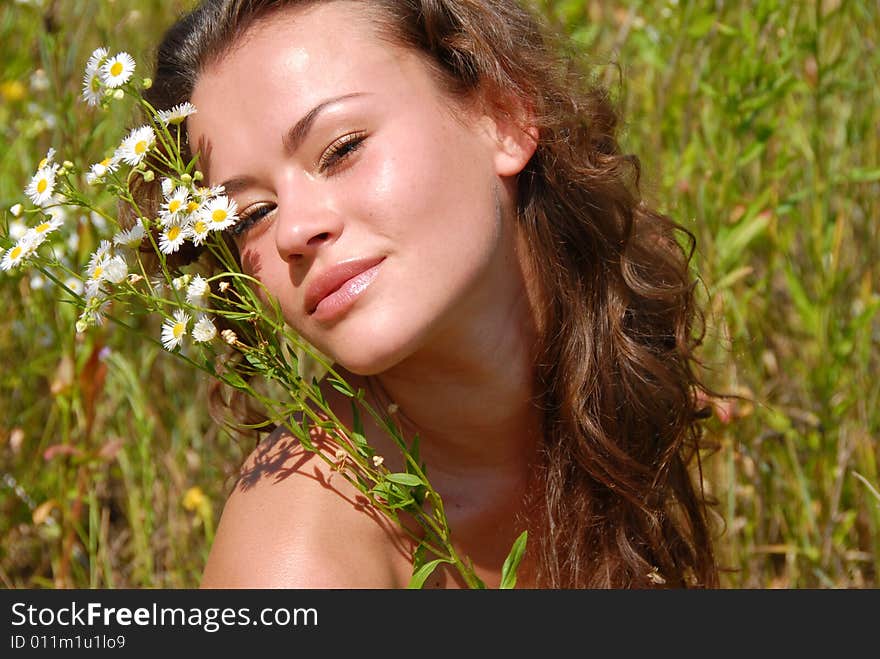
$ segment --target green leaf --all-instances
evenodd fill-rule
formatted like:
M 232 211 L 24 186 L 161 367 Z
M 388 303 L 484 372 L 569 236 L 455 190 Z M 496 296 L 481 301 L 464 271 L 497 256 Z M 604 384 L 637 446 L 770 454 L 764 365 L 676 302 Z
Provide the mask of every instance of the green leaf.
M 517 578 L 516 573 L 525 551 L 527 539 L 527 531 L 523 531 L 513 544 L 512 548 L 503 565 L 500 589 L 512 589 L 515 587 Z
M 409 589 L 421 589 L 427 579 L 441 563 L 450 563 L 450 561 L 440 558 L 442 559 L 436 559 L 423 565 L 415 571 L 407 587 Z
M 407 486 L 415 487 L 423 484 L 421 479 L 417 475 L 406 473 L 392 473 L 385 475 L 385 479 L 394 483 Z

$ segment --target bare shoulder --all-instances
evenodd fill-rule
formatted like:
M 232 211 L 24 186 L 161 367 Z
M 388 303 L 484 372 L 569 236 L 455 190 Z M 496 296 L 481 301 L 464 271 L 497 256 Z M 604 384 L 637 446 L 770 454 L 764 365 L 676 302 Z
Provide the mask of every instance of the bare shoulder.
M 238 480 L 225 505 L 201 584 L 203 588 L 391 588 L 401 586 L 395 566 L 407 552 L 398 533 L 387 519 L 371 507 L 365 497 L 320 457 L 302 448 L 297 440 L 281 429 L 261 443 L 246 460 Z

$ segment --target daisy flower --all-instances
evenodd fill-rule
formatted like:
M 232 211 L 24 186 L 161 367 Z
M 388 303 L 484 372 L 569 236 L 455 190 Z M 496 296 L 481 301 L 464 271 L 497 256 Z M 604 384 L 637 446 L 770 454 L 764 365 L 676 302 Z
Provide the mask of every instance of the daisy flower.
M 42 236 L 43 240 L 50 234 L 60 228 L 64 223 L 62 214 L 57 214 L 48 217 L 40 224 L 34 227 L 33 230 L 37 234 Z
M 100 102 L 103 95 L 103 86 L 100 69 L 106 59 L 108 52 L 106 48 L 101 47 L 94 51 L 87 62 L 83 80 L 82 97 L 90 106 L 97 106 Z
M 186 295 L 186 299 L 188 303 L 194 306 L 199 306 L 203 304 L 205 296 L 210 293 L 210 286 L 208 281 L 200 275 L 197 274 L 188 285 Z
M 184 274 L 179 276 L 172 279 L 171 284 L 172 288 L 177 291 L 184 290 L 189 284 L 192 279 L 192 274 Z
M 102 240 L 99 246 L 91 256 L 88 264 L 86 268 L 86 273 L 89 280 L 97 282 L 103 279 L 105 266 L 111 255 L 112 244 L 107 240 Z
M 100 67 L 100 73 L 104 84 L 110 88 L 118 88 L 129 80 L 133 74 L 136 66 L 135 61 L 127 52 L 121 52 L 116 55 L 106 60 Z
M 119 284 L 128 276 L 128 266 L 124 259 L 120 256 L 116 255 L 107 260 L 104 266 L 104 279 L 114 284 Z
M 196 108 L 189 102 L 184 102 L 173 107 L 169 110 L 162 110 L 158 112 L 159 119 L 166 125 L 176 125 L 180 124 L 189 116 L 197 112 Z
M 161 179 L 161 189 L 164 197 L 170 197 L 171 193 L 174 188 L 174 183 L 172 179 L 165 177 Z
M 164 226 L 180 223 L 186 210 L 189 196 L 189 192 L 187 188 L 183 186 L 179 186 L 169 194 L 165 195 L 167 201 L 162 204 L 159 214 L 160 223 Z
M 115 171 L 118 167 L 119 161 L 115 155 L 104 159 L 101 162 L 91 165 L 89 172 L 86 175 L 86 182 L 90 185 L 94 185 L 98 182 L 109 172 Z
M 26 188 L 25 193 L 36 206 L 43 206 L 52 201 L 54 191 L 56 174 L 58 170 L 58 164 L 51 163 L 44 167 L 40 167 Z
M 235 201 L 230 199 L 225 195 L 221 195 L 207 201 L 200 210 L 201 218 L 207 222 L 212 231 L 217 231 L 224 230 L 234 224 L 238 219 L 236 213 L 237 209 L 237 205 Z
M 217 329 L 211 320 L 206 316 L 201 316 L 195 325 L 192 332 L 193 339 L 199 343 L 206 343 L 211 341 L 217 336 Z
M 174 317 L 165 321 L 162 327 L 161 334 L 161 341 L 166 350 L 171 351 L 178 347 L 181 344 L 187 333 L 188 325 L 191 319 L 185 311 L 179 309 L 174 312 Z
M 92 70 L 97 71 L 105 61 L 109 53 L 108 49 L 105 47 L 99 47 L 93 51 L 88 60 L 86 66 L 86 70 Z
M 133 249 L 139 247 L 146 233 L 142 223 L 138 222 L 129 229 L 118 232 L 113 238 L 113 243 L 117 245 L 124 246 Z
M 182 245 L 188 236 L 188 232 L 185 228 L 178 225 L 171 225 L 161 232 L 159 238 L 159 247 L 161 252 L 167 255 L 175 253 Z
M 46 155 L 40 162 L 38 165 L 38 169 L 43 168 L 54 162 L 54 158 L 57 151 L 53 148 L 49 148 Z
M 201 217 L 197 217 L 196 219 L 189 228 L 193 241 L 194 245 L 198 246 L 202 244 L 210 233 L 211 228 L 207 222 Z
M 141 162 L 155 143 L 155 134 L 152 128 L 148 126 L 142 126 L 131 131 L 129 135 L 123 140 L 114 156 L 130 165 L 135 166 Z
M 35 242 L 36 233 L 29 231 L 18 240 L 16 244 L 3 255 L 2 261 L 0 261 L 0 269 L 7 271 L 17 267 L 34 253 L 39 244 Z
M 69 289 L 75 294 L 78 295 L 82 293 L 84 289 L 83 282 L 79 278 L 71 276 L 64 281 L 64 285 Z
M 14 240 L 17 240 L 24 236 L 28 228 L 25 222 L 19 219 L 17 219 L 10 222 L 8 230 L 8 236 Z

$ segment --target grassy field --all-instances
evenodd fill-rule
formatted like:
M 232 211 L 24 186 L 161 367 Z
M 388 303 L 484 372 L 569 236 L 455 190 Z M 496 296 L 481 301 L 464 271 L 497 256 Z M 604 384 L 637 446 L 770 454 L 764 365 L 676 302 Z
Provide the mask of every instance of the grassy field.
M 875 0 L 696 2 L 541 1 L 536 4 L 576 41 L 598 77 L 613 88 L 626 118 L 623 144 L 643 160 L 645 196 L 696 234 L 698 247 L 695 263 L 707 312 L 706 378 L 716 389 L 741 396 L 720 403 L 707 431 L 716 448 L 704 457 L 707 486 L 716 498 L 725 587 L 832 588 L 880 587 L 880 314 L 880 54 L 880 7 Z M 44 279 L 31 273 L 0 275 L 0 298 L 9 305 L 0 322 L 0 581 L 3 587 L 187 587 L 196 586 L 223 502 L 241 458 L 251 449 L 211 423 L 206 404 L 208 382 L 132 334 L 107 330 L 78 337 L 73 330 L 76 313 Z M 154 0 L 36 0 L 5 2 L 0 10 L 0 135 L 0 235 L 14 222 L 9 208 L 23 200 L 22 190 L 50 145 L 74 163 L 98 162 L 129 126 L 96 126 L 95 113 L 78 100 L 84 61 L 99 44 L 134 54 L 140 75 L 149 75 L 150 47 L 178 12 L 191 3 Z M 96 219 L 70 212 L 66 219 L 69 257 L 76 266 L 88 257 L 101 227 Z

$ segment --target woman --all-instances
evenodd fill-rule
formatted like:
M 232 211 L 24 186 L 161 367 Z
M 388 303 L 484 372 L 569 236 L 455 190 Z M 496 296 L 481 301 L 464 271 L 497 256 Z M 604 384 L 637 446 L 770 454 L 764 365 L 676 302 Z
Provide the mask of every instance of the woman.
M 586 88 L 557 62 L 533 18 L 513 0 L 287 1 L 217 0 L 204 2 L 170 30 L 160 48 L 151 101 L 159 110 L 190 100 L 198 110 L 187 121 L 188 140 L 210 185 L 223 184 L 241 213 L 234 237 L 243 267 L 276 296 L 290 325 L 335 362 L 349 382 L 368 391 L 373 403 L 394 409 L 405 429 L 422 437 L 422 455 L 433 485 L 442 496 L 457 545 L 489 587 L 498 586 L 503 560 L 522 528 L 531 532 L 518 583 L 526 587 L 715 587 L 717 579 L 704 503 L 686 468 L 698 438 L 700 385 L 694 373 L 694 290 L 675 224 L 639 202 L 637 160 L 620 154 L 615 138 L 616 116 L 602 90 Z M 281 430 L 255 449 L 225 507 L 203 580 L 204 587 L 401 587 L 410 579 L 413 544 Z M 367 426 L 367 438 L 392 465 L 395 451 L 380 429 Z M 437 570 L 428 586 L 461 587 L 455 572 Z M 349 404 L 327 387 L 328 400 L 343 415 Z

